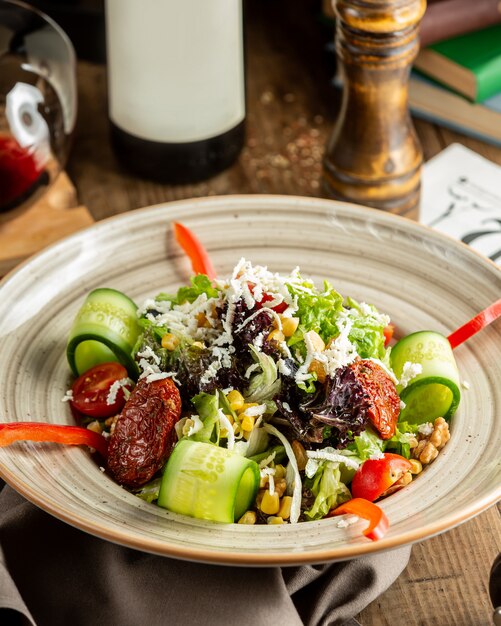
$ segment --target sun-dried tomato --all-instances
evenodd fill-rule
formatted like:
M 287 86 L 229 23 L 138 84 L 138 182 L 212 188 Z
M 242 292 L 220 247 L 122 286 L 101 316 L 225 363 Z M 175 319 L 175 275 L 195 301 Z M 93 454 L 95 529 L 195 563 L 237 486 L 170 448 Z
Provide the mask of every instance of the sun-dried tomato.
M 369 400 L 369 406 L 367 414 L 370 422 L 379 433 L 382 439 L 389 439 L 394 435 L 400 411 L 400 400 L 394 383 L 386 371 L 379 365 L 373 361 L 369 360 L 357 360 L 349 366 L 354 372 Z
M 162 468 L 171 452 L 176 440 L 175 425 L 179 419 L 181 411 L 181 398 L 175 383 L 169 378 L 148 383 L 142 378 L 136 385 L 119 416 L 109 441 L 108 452 L 108 469 L 118 483 L 132 488 L 136 488 L 145 484 Z

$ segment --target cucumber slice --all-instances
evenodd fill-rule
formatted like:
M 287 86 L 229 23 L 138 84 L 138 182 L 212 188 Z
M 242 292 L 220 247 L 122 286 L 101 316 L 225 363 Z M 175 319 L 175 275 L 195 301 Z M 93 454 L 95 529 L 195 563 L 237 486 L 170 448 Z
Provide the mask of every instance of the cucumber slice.
M 422 372 L 411 380 L 405 388 L 401 385 L 397 385 L 397 390 L 402 400 L 405 404 L 405 408 L 401 411 L 399 421 L 405 421 L 416 424 L 432 421 L 437 417 L 441 416 L 448 420 L 454 413 L 460 403 L 459 374 L 450 344 L 445 336 L 433 331 L 421 331 L 408 335 L 402 339 L 392 348 L 390 356 L 391 366 L 397 378 L 401 378 L 405 363 L 409 362 L 420 364 L 422 368 Z
M 130 376 L 137 379 L 138 369 L 132 355 L 133 348 L 139 335 L 139 327 L 137 321 L 137 307 L 133 301 L 124 294 L 116 290 L 108 288 L 100 288 L 89 293 L 78 313 L 70 331 L 67 347 L 67 360 L 74 374 L 78 376 L 97 364 L 109 361 L 117 361 L 126 367 Z
M 162 479 L 158 500 L 158 505 L 171 511 L 200 519 L 231 523 L 238 520 L 253 503 L 259 487 L 260 477 L 259 466 L 253 461 L 220 447 L 211 444 L 189 440 L 182 440 L 175 447 L 167 463 Z

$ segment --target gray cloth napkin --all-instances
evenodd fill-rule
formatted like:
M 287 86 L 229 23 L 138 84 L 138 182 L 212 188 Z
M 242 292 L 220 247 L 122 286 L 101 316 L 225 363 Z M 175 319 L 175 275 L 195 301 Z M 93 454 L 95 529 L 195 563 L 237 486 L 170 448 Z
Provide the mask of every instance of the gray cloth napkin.
M 0 492 L 0 625 L 11 626 L 157 626 L 171 624 L 182 626 L 225 626 L 231 624 L 242 626 L 275 626 L 280 623 L 289 626 L 328 626 L 356 624 L 351 618 L 389 587 L 406 566 L 410 555 L 410 547 L 340 563 L 284 568 L 241 568 L 191 563 L 155 556 L 119 546 L 94 537 L 57 520 L 26 501 L 8 486 Z

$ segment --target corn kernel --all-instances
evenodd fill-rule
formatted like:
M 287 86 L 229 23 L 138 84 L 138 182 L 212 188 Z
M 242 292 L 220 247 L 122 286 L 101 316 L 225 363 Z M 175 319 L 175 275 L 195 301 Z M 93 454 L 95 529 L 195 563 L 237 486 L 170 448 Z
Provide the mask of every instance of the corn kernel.
M 267 524 L 272 525 L 284 524 L 284 520 L 282 517 L 276 516 L 271 516 L 267 518 Z
M 241 427 L 243 431 L 245 431 L 249 432 L 253 430 L 256 418 L 253 416 L 251 416 L 244 414 L 240 417 L 242 417 L 241 422 Z
M 239 525 L 240 524 L 252 525 L 256 523 L 257 516 L 255 511 L 249 511 L 246 511 L 238 521 Z
M 262 500 L 260 506 L 260 510 L 264 513 L 268 515 L 273 515 L 277 513 L 280 507 L 280 500 L 278 495 L 275 491 L 272 495 L 269 491 L 265 491 L 263 495 Z
M 315 359 L 311 361 L 311 362 L 307 370 L 311 373 L 316 373 L 317 379 L 320 383 L 324 383 L 326 379 L 326 373 L 325 368 L 323 363 Z
M 241 410 L 245 402 L 244 398 L 240 392 L 236 390 L 233 390 L 227 394 L 227 400 L 230 407 L 233 411 L 237 411 Z
M 276 480 L 280 480 L 280 479 L 285 477 L 286 473 L 286 469 L 283 465 L 279 464 L 275 465 L 275 472 L 274 477 Z
M 321 352 L 325 350 L 325 343 L 317 332 L 313 330 L 309 330 L 305 335 L 305 337 L 308 337 L 313 347 L 314 351 Z
M 94 420 L 87 425 L 87 429 L 97 433 L 100 434 L 102 433 L 103 427 L 99 421 L 95 420 Z
M 270 342 L 272 341 L 274 342 L 281 343 L 285 341 L 285 336 L 284 334 L 281 330 L 277 329 L 272 330 L 266 339 Z
M 299 318 L 293 317 L 287 318 L 281 317 L 282 328 L 282 332 L 285 337 L 290 337 L 294 334 L 298 327 L 299 323 Z
M 278 515 L 284 519 L 289 519 L 291 510 L 292 498 L 291 496 L 284 496 L 281 500 Z
M 233 425 L 235 421 L 233 417 L 233 415 L 229 414 L 225 414 L 226 419 L 227 418 L 231 425 Z
M 211 325 L 205 314 L 203 312 L 199 312 L 196 316 L 198 326 L 201 327 L 209 328 L 212 326 Z
M 253 431 L 242 431 L 244 439 L 247 441 L 250 439 L 252 432 Z
M 304 448 L 300 442 L 294 439 L 291 444 L 298 467 L 299 471 L 303 471 L 305 469 L 308 459 L 306 452 Z
M 416 459 L 410 459 L 411 466 L 410 470 L 409 470 L 411 474 L 416 475 L 422 472 L 423 467 L 420 461 Z
M 176 336 L 171 333 L 166 333 L 162 338 L 161 343 L 162 347 L 170 351 L 174 351 L 177 347 L 179 344 L 179 340 Z

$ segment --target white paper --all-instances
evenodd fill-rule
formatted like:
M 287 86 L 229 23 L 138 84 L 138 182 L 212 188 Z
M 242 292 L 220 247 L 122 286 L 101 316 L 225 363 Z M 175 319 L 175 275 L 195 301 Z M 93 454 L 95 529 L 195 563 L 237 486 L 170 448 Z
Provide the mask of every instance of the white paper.
M 501 265 L 501 166 L 497 165 L 459 144 L 452 144 L 442 152 L 425 164 L 422 179 L 422 187 L 420 217 L 421 222 L 462 241 Z

